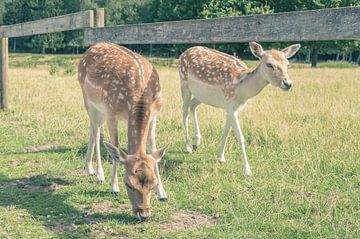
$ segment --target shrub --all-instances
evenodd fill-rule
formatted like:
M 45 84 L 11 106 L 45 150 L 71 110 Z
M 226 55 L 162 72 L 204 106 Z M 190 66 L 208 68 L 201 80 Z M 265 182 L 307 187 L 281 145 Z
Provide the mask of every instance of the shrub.
M 54 63 L 52 63 L 51 65 L 50 63 L 50 67 L 49 71 L 50 75 L 55 75 L 58 71 L 58 65 Z

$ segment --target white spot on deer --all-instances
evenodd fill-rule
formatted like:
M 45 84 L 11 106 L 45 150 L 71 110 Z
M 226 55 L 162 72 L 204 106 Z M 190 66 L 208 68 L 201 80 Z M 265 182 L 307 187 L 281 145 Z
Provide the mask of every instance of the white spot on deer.
M 119 99 L 124 99 L 124 95 L 121 93 L 119 93 L 118 96 Z
M 155 98 L 161 97 L 162 95 L 162 93 L 161 92 L 157 92 L 155 96 Z

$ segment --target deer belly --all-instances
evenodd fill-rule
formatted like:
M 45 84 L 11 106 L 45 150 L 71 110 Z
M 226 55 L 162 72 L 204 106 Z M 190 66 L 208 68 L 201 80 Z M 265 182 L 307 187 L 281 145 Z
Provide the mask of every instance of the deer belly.
M 188 86 L 190 90 L 196 99 L 205 104 L 220 108 L 226 108 L 227 103 L 224 95 L 221 89 L 217 86 L 210 85 L 206 83 L 190 77 L 188 79 Z

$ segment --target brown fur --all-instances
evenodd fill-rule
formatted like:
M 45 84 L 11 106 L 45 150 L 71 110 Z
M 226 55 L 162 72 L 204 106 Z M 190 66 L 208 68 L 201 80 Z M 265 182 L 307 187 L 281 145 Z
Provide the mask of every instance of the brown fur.
M 193 47 L 187 50 L 181 55 L 179 68 L 180 74 L 184 76 L 180 78 L 184 81 L 187 81 L 189 74 L 208 84 L 221 86 L 221 89 L 228 99 L 233 97 L 235 88 L 241 83 L 241 79 L 248 73 L 251 71 L 244 62 L 237 58 L 213 49 L 197 46 L 199 47 Z
M 158 74 L 152 64 L 139 54 L 133 52 L 126 48 L 114 44 L 104 43 L 100 43 L 91 47 L 86 51 L 78 65 L 78 77 L 83 93 L 85 105 L 91 120 L 97 120 L 92 118 L 92 112 L 96 107 L 96 110 L 104 114 L 108 122 L 112 144 L 118 146 L 117 125 L 117 119 L 121 118 L 128 121 L 128 155 L 125 161 L 125 166 L 126 172 L 123 180 L 136 191 L 134 192 L 128 189 L 129 200 L 132 202 L 134 214 L 139 214 L 144 217 L 150 215 L 150 203 L 151 191 L 157 184 L 157 178 L 154 171 L 156 162 L 152 156 L 146 154 L 146 142 L 148 135 L 150 122 L 160 110 L 162 105 L 162 100 Z M 113 181 L 117 186 L 116 164 L 113 164 Z

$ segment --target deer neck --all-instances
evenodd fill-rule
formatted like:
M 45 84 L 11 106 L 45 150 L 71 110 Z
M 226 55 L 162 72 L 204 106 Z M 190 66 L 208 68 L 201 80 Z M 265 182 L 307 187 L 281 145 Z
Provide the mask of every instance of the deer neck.
M 236 92 L 236 97 L 234 98 L 238 99 L 238 103 L 240 104 L 244 103 L 249 99 L 255 96 L 261 92 L 268 83 L 268 82 L 265 75 L 262 71 L 261 67 L 261 63 L 252 71 L 243 76 L 239 82 Z
M 148 123 L 143 127 L 137 127 L 136 124 L 131 126 L 129 121 L 128 130 L 128 154 L 136 154 L 145 155 L 146 153 L 146 146 L 147 136 L 149 128 L 149 124 Z
M 128 146 L 129 154 L 146 154 L 146 145 L 149 128 L 150 121 L 151 109 L 150 105 L 148 105 L 147 95 L 143 94 L 141 97 L 133 102 L 129 110 L 128 129 Z

